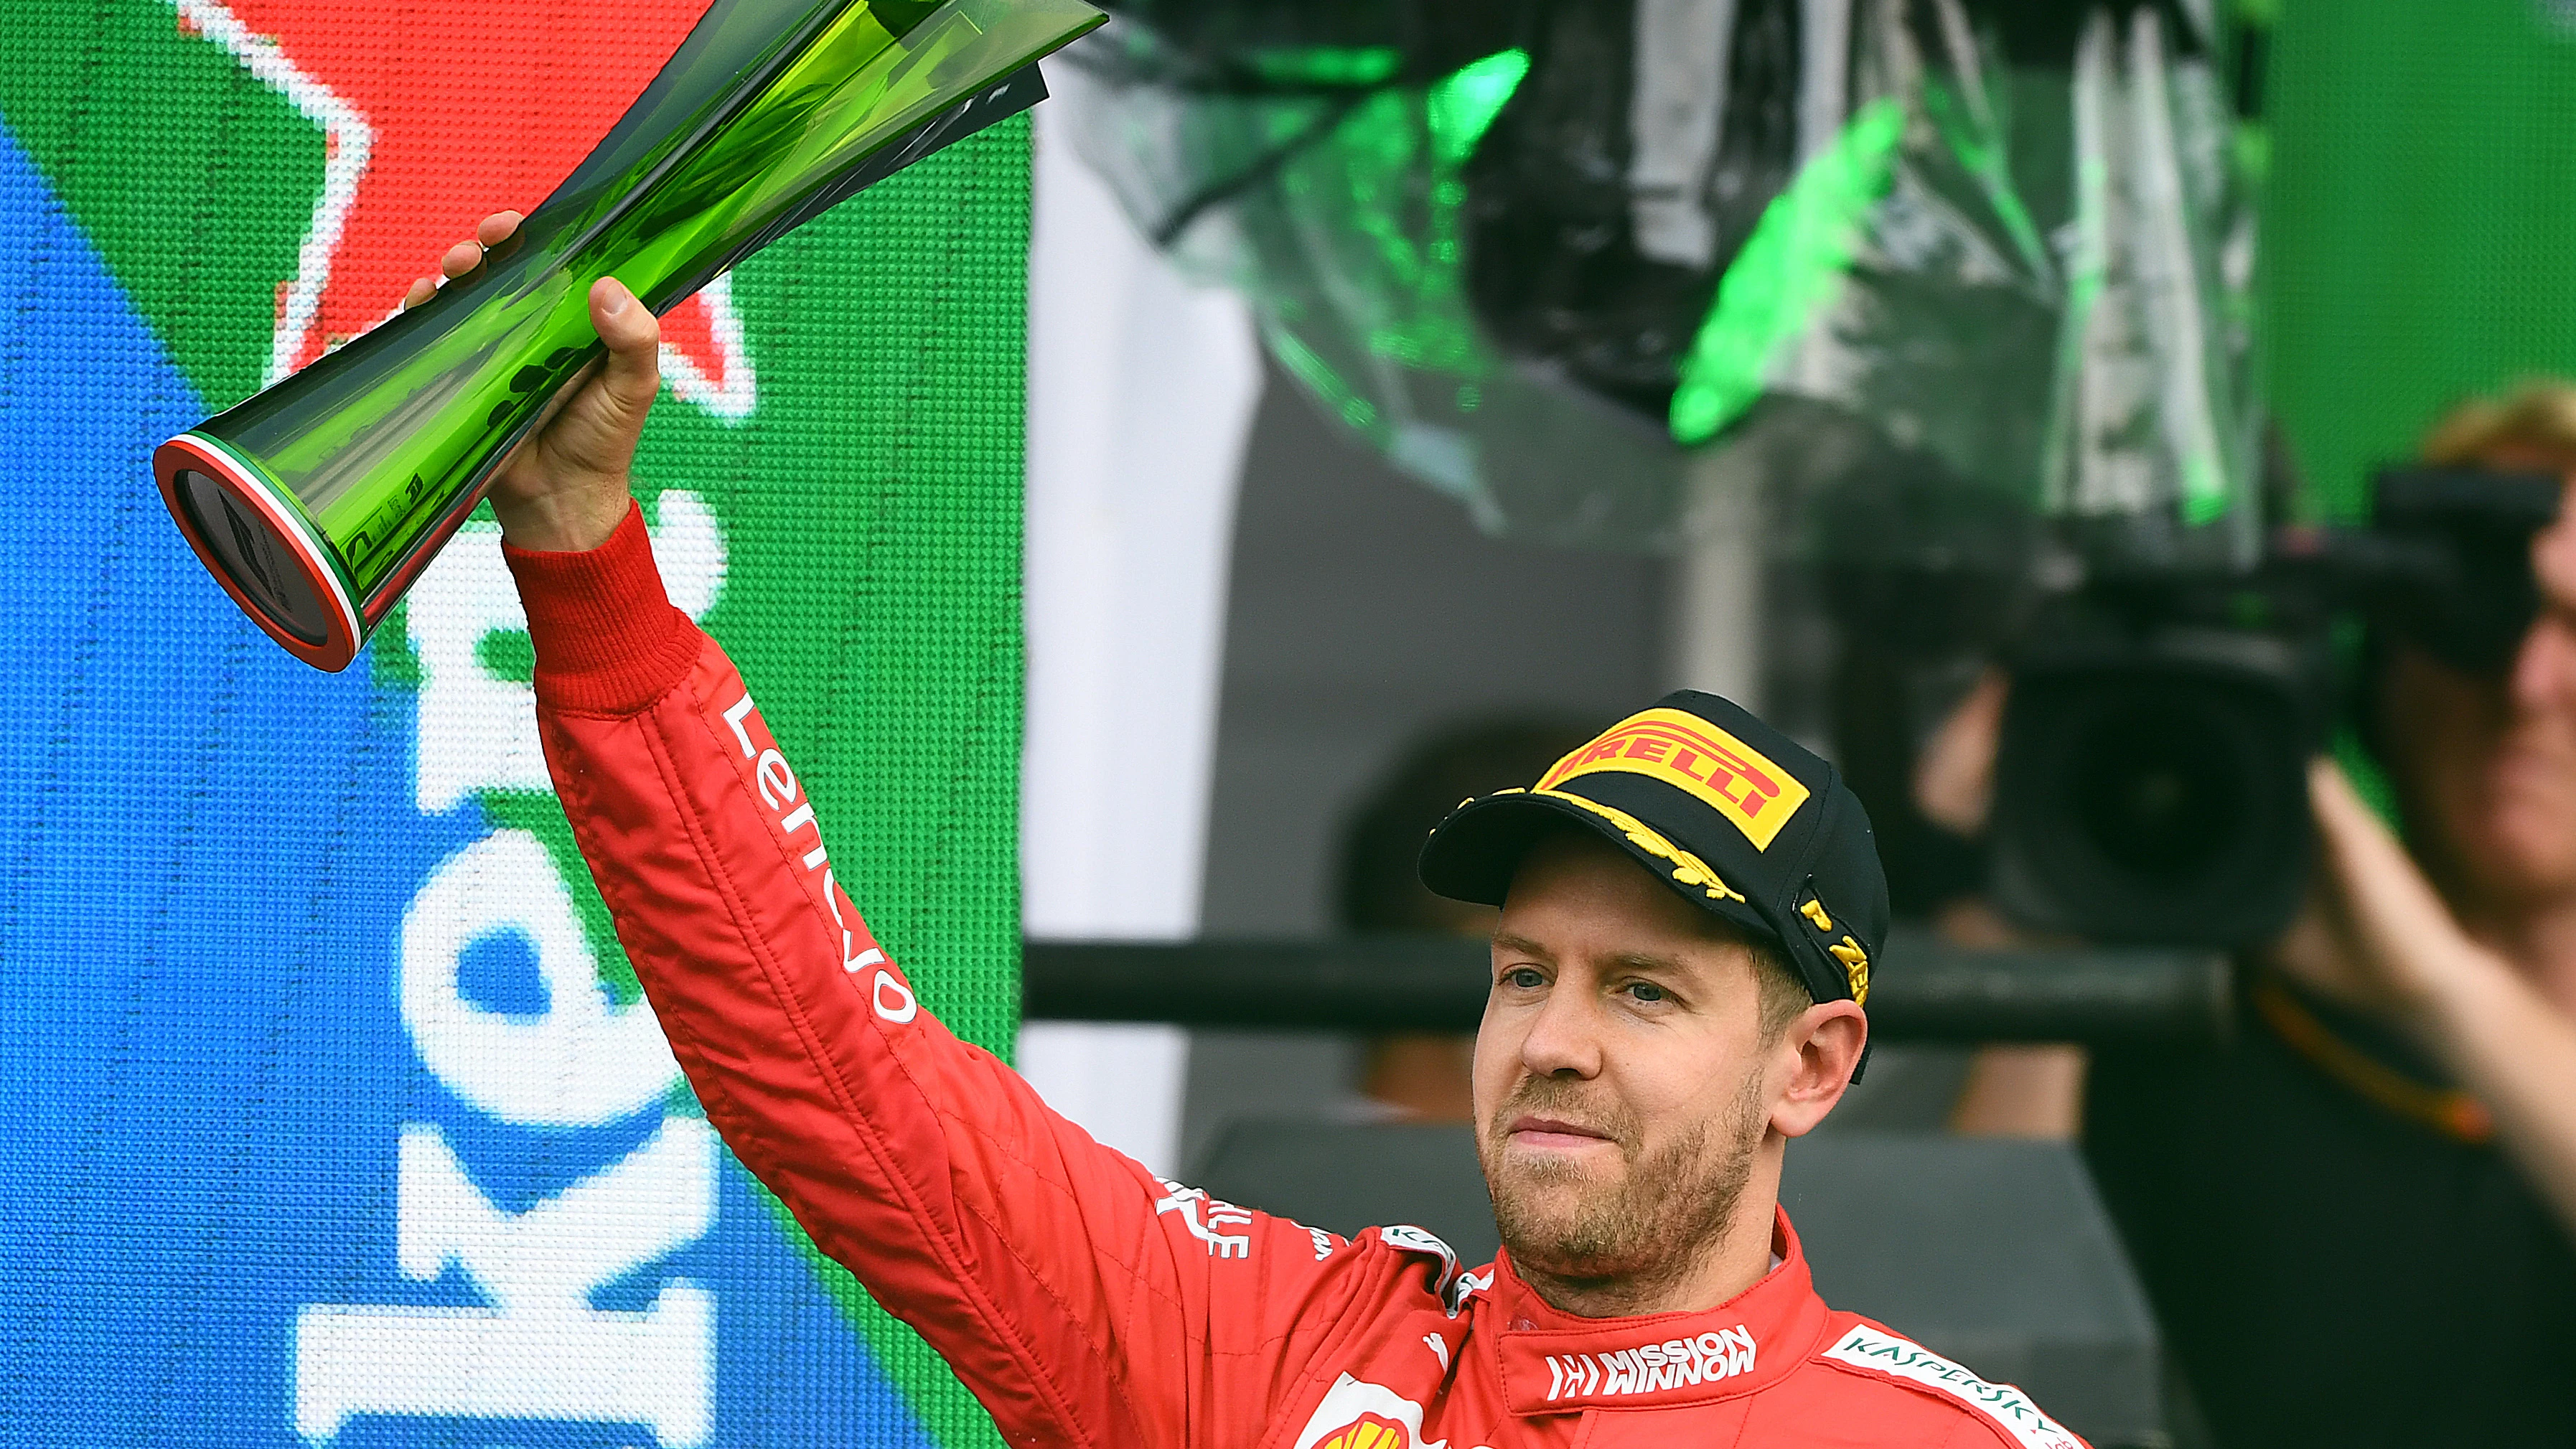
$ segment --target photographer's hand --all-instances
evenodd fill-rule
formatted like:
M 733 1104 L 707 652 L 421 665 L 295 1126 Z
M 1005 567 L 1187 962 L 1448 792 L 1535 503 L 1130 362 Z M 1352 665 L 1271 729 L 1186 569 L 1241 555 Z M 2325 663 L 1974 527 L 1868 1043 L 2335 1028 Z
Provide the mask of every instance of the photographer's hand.
M 588 298 L 591 322 L 608 349 L 607 356 L 566 385 L 532 431 L 495 474 L 488 495 L 507 542 L 525 550 L 584 551 L 604 542 L 629 511 L 629 467 L 644 421 L 658 393 L 659 321 L 617 280 L 605 277 L 593 285 Z M 473 239 L 454 245 L 441 260 L 441 271 L 450 281 L 467 275 L 481 265 L 484 250 L 512 236 L 523 218 L 506 210 L 483 219 Z M 406 309 L 430 301 L 440 285 L 431 277 L 417 279 L 403 301 Z
M 2409 1023 L 2433 1006 L 2447 985 L 2488 972 L 2511 972 L 2508 963 L 2471 939 L 2399 843 L 2331 761 L 2319 760 L 2310 766 L 2310 798 L 2319 856 L 2310 904 L 2274 948 L 2273 959 L 2285 972 L 2321 993 Z
M 1980 1047 L 1948 1117 L 1950 1129 L 1961 1134 L 2067 1141 L 2080 1131 L 2082 1087 L 2088 1067 L 2083 1048 L 2062 1044 L 2002 1043 Z M 1914 804 L 1924 818 L 1963 837 L 1982 834 L 1991 807 L 2003 716 L 2011 685 L 2002 669 L 1989 666 L 1926 742 L 1917 755 L 1912 786 Z M 1947 902 L 1934 915 L 1934 930 L 1953 945 L 1990 949 L 2027 943 L 2024 935 L 1980 896 Z
M 2399 843 L 2331 762 L 2311 766 L 2311 800 L 2320 846 L 2317 901 L 2279 945 L 2273 958 L 2285 971 L 2321 991 L 2373 1007 L 2411 1031 L 2494 1116 L 2500 1138 L 2571 1230 L 2576 1232 L 2576 1023 L 2538 992 L 2505 957 L 2469 936 Z

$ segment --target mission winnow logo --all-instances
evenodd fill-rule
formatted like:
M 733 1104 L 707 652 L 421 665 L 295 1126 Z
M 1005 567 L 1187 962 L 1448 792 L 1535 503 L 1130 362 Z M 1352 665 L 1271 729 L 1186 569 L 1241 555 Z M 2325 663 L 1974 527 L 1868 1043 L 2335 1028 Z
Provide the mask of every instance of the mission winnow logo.
M 992 1432 L 941 1369 L 816 1256 L 708 1129 L 632 982 L 551 795 L 536 737 L 523 621 L 490 524 L 469 524 L 356 667 L 333 677 L 298 665 L 241 620 L 159 514 L 147 461 L 151 446 L 370 327 L 484 208 L 536 202 L 607 130 L 698 16 L 690 0 L 428 8 L 372 0 L 0 0 L 0 460 L 14 505 L 0 512 L 0 709 L 14 740 L 0 791 L 0 1238 L 0 1444 L 774 1446 L 988 1442 Z M 939 572 L 890 559 L 813 563 L 815 537 L 850 523 L 798 512 L 793 474 L 866 475 L 847 440 L 869 381 L 846 374 L 869 336 L 919 319 L 799 292 L 868 228 L 900 239 L 909 175 L 709 288 L 666 321 L 666 398 L 637 471 L 675 602 L 812 695 L 892 688 L 855 649 L 810 648 L 814 594 L 858 594 L 855 569 L 906 566 L 926 603 L 941 605 Z M 1024 165 L 1024 132 L 1010 129 L 934 165 Z M 1016 634 L 995 625 L 1001 661 L 930 659 L 927 669 L 1016 672 Z M 749 561 L 771 534 L 794 540 L 795 575 Z M 898 891 L 908 857 L 884 845 L 874 882 Z

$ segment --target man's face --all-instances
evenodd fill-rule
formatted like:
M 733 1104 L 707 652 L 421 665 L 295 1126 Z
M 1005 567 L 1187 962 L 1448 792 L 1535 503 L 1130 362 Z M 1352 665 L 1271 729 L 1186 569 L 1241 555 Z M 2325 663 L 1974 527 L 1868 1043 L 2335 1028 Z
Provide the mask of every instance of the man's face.
M 1674 894 L 1623 853 L 1589 836 L 1568 834 L 1540 843 L 1516 874 L 1493 941 L 1494 983 L 1477 1040 L 1473 1080 L 1479 1151 L 1505 1245 L 1521 1266 L 1560 1278 L 1605 1280 L 1679 1274 L 1723 1234 L 1740 1200 L 1768 1125 L 1782 1055 L 1762 1033 L 1758 978 L 1751 950 L 1719 922 Z
M 2382 705 L 2410 816 L 2430 833 L 2436 866 L 2471 909 L 2514 911 L 2576 895 L 2576 500 L 2532 545 L 2541 606 L 2506 675 L 2496 678 L 2467 675 L 2405 647 L 2391 658 Z M 2560 463 L 2507 454 L 2486 461 L 2500 468 L 2556 468 Z

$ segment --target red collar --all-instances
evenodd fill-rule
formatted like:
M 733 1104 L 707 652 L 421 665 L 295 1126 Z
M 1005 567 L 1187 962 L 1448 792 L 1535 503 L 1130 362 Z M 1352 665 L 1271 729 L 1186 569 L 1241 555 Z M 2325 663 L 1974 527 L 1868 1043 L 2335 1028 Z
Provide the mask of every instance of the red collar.
M 1507 1404 L 1516 1416 L 1548 1415 L 1594 1408 L 1652 1408 L 1699 1403 L 1756 1392 L 1790 1373 L 1814 1352 L 1826 1327 L 1828 1309 L 1815 1293 L 1801 1246 L 1785 1212 L 1775 1209 L 1774 1253 L 1783 1261 L 1734 1299 L 1704 1311 L 1589 1320 L 1551 1308 L 1517 1277 L 1506 1256 L 1497 1259 L 1486 1307 L 1507 1325 L 1494 1338 Z

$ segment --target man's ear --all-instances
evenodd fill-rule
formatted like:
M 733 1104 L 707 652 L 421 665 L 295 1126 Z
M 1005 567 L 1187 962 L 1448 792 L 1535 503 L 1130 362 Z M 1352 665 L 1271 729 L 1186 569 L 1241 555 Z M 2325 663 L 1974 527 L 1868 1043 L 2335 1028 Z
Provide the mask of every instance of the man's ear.
M 1859 1063 L 1867 1041 L 1868 1029 L 1864 1012 L 1854 1001 L 1840 1000 L 1813 1004 L 1790 1023 L 1778 1043 L 1775 1059 L 1784 1062 L 1787 1074 L 1772 1102 L 1770 1126 L 1786 1137 L 1801 1137 L 1821 1123 L 1839 1101 Z

